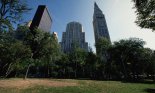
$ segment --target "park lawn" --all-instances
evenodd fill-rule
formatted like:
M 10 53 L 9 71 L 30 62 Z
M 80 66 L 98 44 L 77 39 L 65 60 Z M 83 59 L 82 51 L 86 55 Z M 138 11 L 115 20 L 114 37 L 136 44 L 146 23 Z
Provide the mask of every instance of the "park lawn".
M 86 80 L 81 80 L 63 79 L 30 79 L 26 80 L 20 79 L 10 79 L 8 80 L 0 80 L 0 93 L 155 93 L 155 84 L 139 83 L 124 83 L 120 81 L 104 81 Z M 15 84 L 17 83 L 18 85 Z

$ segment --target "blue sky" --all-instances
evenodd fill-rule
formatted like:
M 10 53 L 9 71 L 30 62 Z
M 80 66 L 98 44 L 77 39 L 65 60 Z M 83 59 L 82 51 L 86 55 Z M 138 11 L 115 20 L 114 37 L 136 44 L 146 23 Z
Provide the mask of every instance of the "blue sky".
M 75 21 L 79 22 L 83 25 L 83 29 L 86 34 L 86 41 L 90 44 L 94 51 L 95 51 L 94 43 L 94 39 L 93 24 L 92 25 L 93 18 L 94 6 L 94 2 L 97 2 L 98 6 L 100 7 L 104 14 L 106 19 L 109 32 L 111 39 L 112 43 L 113 41 L 117 41 L 121 39 L 127 39 L 131 37 L 135 37 L 143 39 L 148 44 L 145 46 L 154 49 L 155 49 L 155 44 L 153 41 L 155 38 L 155 33 L 150 30 L 146 29 L 142 29 L 135 24 L 134 21 L 136 20 L 135 9 L 133 9 L 133 2 L 130 1 L 132 0 L 27 0 L 28 2 L 29 7 L 33 8 L 32 9 L 31 11 L 24 16 L 24 21 L 27 21 L 32 20 L 35 13 L 38 5 L 46 5 L 48 9 L 53 20 L 53 22 L 51 32 L 53 32 L 53 31 L 58 33 L 59 41 L 61 41 L 62 33 L 63 32 L 66 30 L 66 26 L 68 22 Z

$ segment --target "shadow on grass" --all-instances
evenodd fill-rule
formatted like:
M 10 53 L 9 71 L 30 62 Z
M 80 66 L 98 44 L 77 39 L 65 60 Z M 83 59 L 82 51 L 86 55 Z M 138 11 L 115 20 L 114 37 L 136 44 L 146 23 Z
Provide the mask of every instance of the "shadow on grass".
M 151 89 L 150 88 L 143 90 L 147 92 L 150 93 L 155 93 L 155 89 Z
M 139 80 L 125 80 L 113 79 L 115 80 L 111 79 L 108 80 L 104 79 L 97 79 L 83 78 L 77 78 L 74 80 L 87 80 L 100 81 L 119 81 L 123 83 L 134 83 L 147 84 L 155 84 L 155 81 L 149 79 Z M 154 93 L 155 93 L 155 92 L 154 91 Z
M 123 83 L 134 83 L 147 84 L 155 84 L 155 81 L 148 79 L 134 80 L 128 80 L 114 79 L 100 79 L 86 78 L 70 78 L 69 79 L 80 80 L 86 80 L 99 81 L 119 81 Z M 60 79 L 67 79 L 69 78 L 59 78 Z M 57 77 L 56 79 L 58 79 Z M 154 91 L 154 93 L 155 93 L 155 92 Z
M 140 80 L 134 81 L 135 80 L 131 81 L 122 81 L 122 83 L 134 83 L 147 84 L 155 84 L 155 82 L 152 80 Z M 155 93 L 155 92 L 154 91 L 154 93 Z

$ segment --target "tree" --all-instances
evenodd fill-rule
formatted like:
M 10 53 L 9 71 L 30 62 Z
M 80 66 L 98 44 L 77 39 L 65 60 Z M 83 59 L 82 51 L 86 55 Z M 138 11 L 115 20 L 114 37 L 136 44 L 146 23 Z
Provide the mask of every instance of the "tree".
M 48 37 L 44 37 L 45 33 L 39 29 L 35 28 L 37 29 L 35 29 L 32 31 L 28 31 L 28 33 L 26 35 L 24 40 L 26 45 L 29 45 L 31 48 L 33 56 L 31 57 L 34 59 L 38 59 L 42 57 L 43 56 L 44 56 L 42 52 L 43 51 L 41 51 L 44 46 L 45 45 L 41 43 L 44 43 L 44 39 L 47 38 L 48 40 L 49 35 Z
M 148 77 L 149 78 L 150 78 L 155 81 L 155 51 L 151 51 L 150 53 L 151 59 L 148 64 L 145 72 L 146 72 L 146 73 Z
M 155 28 L 155 0 L 133 0 L 136 10 L 137 18 L 136 22 L 137 24 L 138 25 L 143 28 L 148 28 L 153 30 L 154 32 Z
M 99 56 L 100 61 L 105 62 L 107 62 L 108 58 L 108 52 L 107 51 L 108 49 L 111 45 L 110 41 L 108 39 L 104 38 L 101 38 L 97 41 L 96 45 L 95 45 L 97 50 L 96 51 L 98 58 Z
M 61 59 L 57 62 L 56 63 L 57 66 L 54 68 L 56 68 L 58 73 L 58 77 L 65 78 L 66 77 L 70 78 L 71 75 L 70 75 L 72 71 L 72 69 L 69 65 L 70 63 L 69 59 L 69 55 L 67 54 L 62 53 L 61 55 Z
M 56 61 L 60 59 L 60 55 L 61 55 L 60 51 L 60 47 L 58 43 L 57 39 L 55 39 L 54 35 L 52 35 L 49 33 L 43 31 L 37 28 L 32 31 L 28 30 L 24 31 L 26 30 L 21 31 L 20 29 L 21 28 L 26 28 L 24 27 L 20 27 L 18 30 L 17 28 L 17 32 L 21 32 L 16 35 L 19 39 L 23 40 L 23 43 L 26 45 L 30 46 L 32 53 L 32 58 L 34 59 L 35 65 L 34 67 L 37 69 L 32 68 L 34 72 L 35 74 L 36 72 L 36 76 L 47 77 L 51 76 L 51 72 L 53 65 Z M 25 38 L 21 38 L 21 36 L 23 37 Z
M 83 49 L 79 48 L 81 47 L 76 46 L 75 42 L 72 47 L 73 47 L 72 52 L 71 51 L 69 55 L 71 63 L 71 67 L 73 68 L 74 74 L 74 78 L 77 78 L 79 74 L 79 76 L 84 76 L 84 71 L 85 73 L 84 68 L 86 62 L 86 58 L 87 52 Z
M 147 53 L 144 49 L 144 44 L 146 43 L 142 40 L 137 38 L 131 38 L 128 40 L 121 40 L 118 42 L 114 42 L 114 44 L 111 51 L 110 56 L 111 54 L 112 59 L 115 63 L 116 67 L 117 65 L 117 69 L 120 73 L 120 76 L 122 73 L 122 77 L 127 80 L 131 78 L 135 80 L 136 79 L 140 78 L 140 76 L 138 76 L 144 74 L 144 71 L 147 64 L 149 60 L 147 58 L 150 58 L 148 57 L 147 57 Z
M 99 67 L 99 71 L 97 72 L 100 72 L 100 77 L 105 78 L 106 78 L 105 68 L 105 64 L 109 61 L 110 57 L 108 51 L 108 50 L 111 46 L 111 43 L 108 39 L 104 38 L 100 38 L 97 42 L 95 46 L 96 46 L 96 49 L 98 60 L 97 62 L 99 66 L 98 69 Z
M 152 68 L 151 72 L 152 70 L 152 76 L 154 76 L 153 79 L 155 82 L 155 57 L 154 59 L 155 55 L 155 50 L 152 57 L 153 57 L 152 60 L 153 58 L 151 66 Z
M 59 59 L 60 61 L 61 56 L 60 45 L 59 45 L 57 40 L 52 33 L 52 35 L 48 34 L 50 33 L 46 33 L 45 32 L 44 37 L 42 40 L 42 44 L 41 42 L 42 48 L 41 46 L 42 50 L 43 51 L 39 51 L 43 53 L 43 57 L 42 55 L 44 62 L 45 60 L 45 65 L 47 69 L 47 76 L 48 78 L 51 74 L 50 70 L 51 71 L 53 67 L 53 63 L 54 65 Z
M 21 0 L 0 0 L 0 30 L 5 30 L 3 29 L 7 30 L 10 29 L 11 31 L 12 27 L 12 24 L 10 23 L 17 23 L 17 21 L 20 21 L 22 17 L 22 14 L 29 11 L 30 9 L 27 5 L 25 1 Z
M 88 77 L 89 78 L 93 79 L 97 79 L 96 70 L 97 72 L 97 59 L 96 55 L 92 52 L 88 52 L 87 56 L 86 57 L 86 62 L 85 67 L 86 71 L 85 72 L 87 73 L 85 73 Z
M 0 36 L 0 60 L 1 76 L 6 77 L 12 73 L 12 72 L 16 73 L 13 75 L 17 75 L 17 74 L 21 68 L 20 63 L 26 59 L 30 57 L 31 51 L 29 47 L 24 45 L 23 44 L 21 41 L 17 40 L 12 36 L 8 33 L 10 32 L 4 32 L 6 33 L 2 33 Z
M 30 34 L 30 30 L 29 27 L 25 26 L 18 26 L 16 30 L 14 32 L 14 37 L 18 40 L 23 41 L 21 42 L 25 43 L 25 40 L 28 34 L 29 32 Z

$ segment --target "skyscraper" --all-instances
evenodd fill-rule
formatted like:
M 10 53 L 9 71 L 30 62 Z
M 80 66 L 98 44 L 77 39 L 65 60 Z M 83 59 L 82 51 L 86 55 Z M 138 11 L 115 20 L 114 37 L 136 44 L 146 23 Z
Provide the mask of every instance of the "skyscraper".
M 111 42 L 108 29 L 104 14 L 103 14 L 101 10 L 95 2 L 94 4 L 94 10 L 93 21 L 94 31 L 95 39 L 95 43 L 97 43 L 98 39 L 102 37 L 103 37 L 109 40 L 109 42 Z M 98 50 L 97 52 L 98 49 L 96 49 L 97 54 L 98 54 Z
M 62 42 L 60 42 L 61 46 L 63 52 L 66 53 L 71 52 L 74 46 L 75 45 L 87 51 L 88 51 L 88 44 L 89 43 L 85 42 L 85 32 L 83 32 L 82 25 L 78 22 L 71 22 L 69 23 L 68 23 L 66 28 L 66 32 L 63 32 L 62 38 Z
M 35 26 L 36 27 L 46 32 L 50 32 L 52 23 L 52 19 L 50 15 L 46 6 L 44 5 L 39 5 L 34 17 L 30 26 L 30 29 L 33 30 L 34 30 Z

